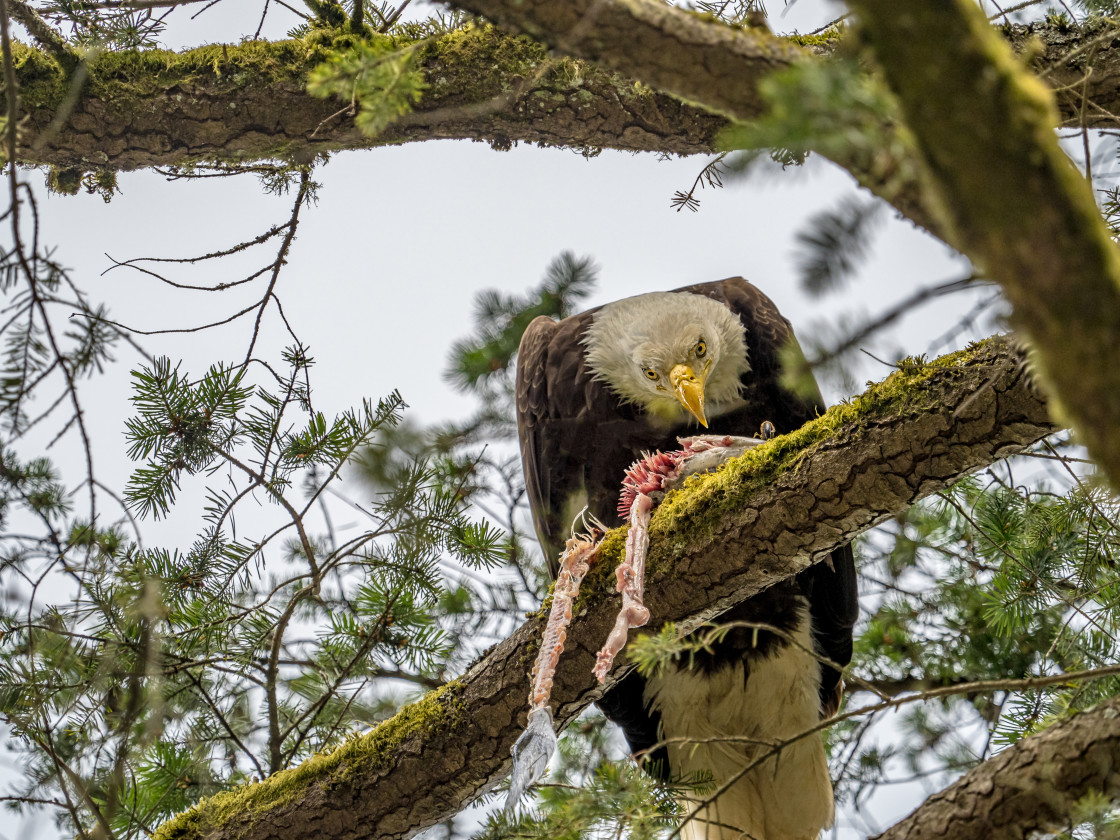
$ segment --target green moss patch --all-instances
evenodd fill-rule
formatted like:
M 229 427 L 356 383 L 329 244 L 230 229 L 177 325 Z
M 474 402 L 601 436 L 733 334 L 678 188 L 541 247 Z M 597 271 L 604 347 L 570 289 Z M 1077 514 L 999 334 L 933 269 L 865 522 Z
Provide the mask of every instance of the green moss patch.
M 190 810 L 180 814 L 160 826 L 153 835 L 153 840 L 182 840 L 200 835 L 226 823 L 251 821 L 255 816 L 303 797 L 310 785 L 338 786 L 384 767 L 394 758 L 400 745 L 409 738 L 452 729 L 462 720 L 463 704 L 460 697 L 461 683 L 452 681 L 401 709 L 396 715 L 369 732 L 352 738 L 333 751 L 317 754 L 297 766 L 274 774 L 263 781 L 251 784 L 201 800 Z
M 833 26 L 821 32 L 813 34 L 802 34 L 798 33 L 782 36 L 783 39 L 803 47 L 830 47 L 837 43 L 843 35 L 843 30 L 841 26 Z
M 64 100 L 69 86 L 66 74 L 57 62 L 45 53 L 19 42 L 13 42 L 12 47 L 13 58 L 19 87 L 19 97 L 24 106 L 31 109 L 56 107 Z M 0 101 L 6 106 L 6 94 L 0 94 Z
M 207 45 L 180 53 L 151 49 L 103 53 L 90 68 L 89 91 L 95 95 L 105 93 L 143 97 L 202 80 L 209 84 L 226 82 L 231 86 L 242 87 L 250 83 L 266 85 L 284 81 L 303 82 L 309 69 L 322 59 L 323 49 L 301 41 L 292 40 L 278 42 L 250 41 L 237 45 Z
M 303 85 L 309 69 L 323 59 L 324 48 L 298 40 L 277 42 L 251 41 L 236 45 L 208 45 L 179 53 L 155 49 L 111 51 L 86 56 L 88 75 L 83 88 L 84 94 L 116 102 L 135 102 L 139 107 L 145 98 L 200 82 L 209 85 L 227 83 L 232 87 L 243 87 L 252 84 L 266 85 L 287 82 Z M 25 107 L 31 110 L 58 107 L 70 93 L 71 79 L 55 59 L 40 50 L 18 43 L 13 48 L 21 99 Z

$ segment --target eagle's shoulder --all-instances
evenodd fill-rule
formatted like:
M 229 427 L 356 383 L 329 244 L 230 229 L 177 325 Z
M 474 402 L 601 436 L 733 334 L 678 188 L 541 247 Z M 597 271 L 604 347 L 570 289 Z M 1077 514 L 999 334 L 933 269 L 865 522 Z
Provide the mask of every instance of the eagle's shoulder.
M 585 415 L 595 404 L 603 389 L 587 366 L 582 341 L 596 309 L 558 321 L 543 315 L 534 319 L 523 334 L 518 353 L 516 387 L 517 410 L 519 415 L 531 421 L 542 421 L 548 418 L 557 419 Z

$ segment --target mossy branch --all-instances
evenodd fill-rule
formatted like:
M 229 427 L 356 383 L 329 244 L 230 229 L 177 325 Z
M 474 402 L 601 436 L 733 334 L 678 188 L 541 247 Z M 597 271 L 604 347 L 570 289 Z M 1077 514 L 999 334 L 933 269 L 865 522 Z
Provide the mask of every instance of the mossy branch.
M 738 55 L 738 39 L 748 39 L 758 56 L 723 74 L 675 63 L 662 72 L 692 73 L 697 80 L 686 90 L 665 79 L 665 94 L 633 81 L 645 72 L 640 64 L 618 73 L 575 59 L 551 60 L 541 45 L 479 26 L 447 34 L 426 46 L 419 64 L 430 87 L 411 113 L 374 138 L 366 135 L 354 124 L 354 115 L 338 112 L 343 101 L 316 99 L 307 92 L 308 76 L 335 45 L 315 40 L 213 45 L 179 53 L 156 50 L 126 51 L 101 55 L 87 65 L 91 76 L 65 122 L 55 117 L 69 106 L 70 84 L 49 51 L 19 46 L 16 56 L 22 115 L 20 160 L 26 164 L 121 170 L 209 161 L 242 162 L 274 158 L 302 164 L 318 153 L 445 138 L 481 140 L 503 149 L 518 141 L 560 146 L 690 154 L 712 151 L 728 121 L 702 93 L 742 85 L 750 95 L 738 95 L 737 118 L 759 117 L 763 103 L 756 90 L 758 80 L 795 57 L 826 59 L 838 40 L 808 39 L 812 53 L 799 49 L 805 38 L 780 39 L 755 30 L 748 34 L 665 7 L 664 40 L 672 42 L 679 19 L 729 33 L 728 54 Z M 1120 112 L 1120 48 L 1108 40 L 1089 52 L 1083 48 L 1092 35 L 1047 28 L 1015 28 L 1010 34 L 1017 45 L 1038 38 L 1045 46 L 1042 63 L 1052 84 L 1063 91 L 1062 116 L 1075 121 L 1085 112 L 1076 89 L 1091 97 L 1093 125 L 1117 127 L 1114 114 Z M 921 220 L 912 195 L 893 198 L 899 209 Z M 720 67 L 730 59 L 717 57 L 724 46 L 707 45 Z M 1072 87 L 1073 74 L 1088 73 L 1086 85 Z M 587 3 L 550 4 L 559 11 Z M 610 66 L 610 55 L 603 51 L 598 58 Z M 634 41 L 622 36 L 607 45 Z
M 1052 93 L 1026 69 L 987 22 L 979 6 L 970 0 L 914 0 L 902 14 L 891 0 L 857 0 L 852 5 L 861 15 L 865 36 L 898 99 L 919 150 L 940 220 L 949 240 L 981 265 L 1002 287 L 1012 305 L 1012 320 L 1032 344 L 1040 378 L 1055 401 L 1054 410 L 1069 423 L 1094 460 L 1102 466 L 1115 488 L 1120 488 L 1120 369 L 1115 363 L 1120 324 L 1120 253 L 1098 209 L 1091 187 L 1061 149 L 1055 131 L 1058 117 Z
M 571 59 L 549 59 L 543 46 L 486 26 L 473 26 L 420 42 L 391 39 L 396 50 L 416 46 L 414 66 L 427 88 L 410 112 L 373 137 L 362 131 L 348 98 L 317 98 L 307 91 L 312 71 L 355 40 L 328 43 L 315 39 L 206 46 L 180 53 L 146 50 L 104 53 L 88 63 L 89 78 L 64 123 L 52 124 L 71 91 L 67 76 L 49 53 L 17 44 L 15 59 L 20 95 L 21 134 L 20 159 L 22 163 L 121 170 L 212 161 L 239 162 L 268 159 L 304 164 L 320 153 L 445 138 L 481 140 L 503 149 L 517 141 L 559 146 L 694 153 L 711 150 L 724 120 L 589 64 Z
M 77 64 L 80 58 L 69 46 L 61 35 L 29 5 L 21 0 L 6 0 L 10 17 L 23 25 L 31 36 L 65 68 L 72 71 Z
M 1001 341 L 995 340 L 930 363 L 912 362 L 853 401 L 834 408 L 797 432 L 764 444 L 710 476 L 697 477 L 665 501 L 653 518 L 646 602 L 653 615 L 650 633 L 669 620 L 686 629 L 825 558 L 832 549 L 972 471 L 1024 448 L 1055 428 L 1027 375 L 1022 357 Z M 158 829 L 155 840 L 290 837 L 401 838 L 450 816 L 509 772 L 510 747 L 524 725 L 531 667 L 544 619 L 534 617 L 484 656 L 459 679 L 400 712 L 395 718 L 336 750 L 255 784 L 208 799 Z M 590 675 L 596 651 L 606 637 L 618 607 L 610 583 L 623 538 L 621 528 L 607 536 L 600 563 L 585 582 L 552 693 L 558 723 L 564 726 L 603 691 Z M 623 658 L 608 680 L 613 683 L 631 667 Z

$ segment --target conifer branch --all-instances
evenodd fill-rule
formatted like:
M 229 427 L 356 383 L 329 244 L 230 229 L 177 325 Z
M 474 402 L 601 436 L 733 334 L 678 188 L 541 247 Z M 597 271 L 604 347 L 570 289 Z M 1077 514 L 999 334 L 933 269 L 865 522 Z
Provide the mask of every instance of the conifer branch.
M 958 840 L 1011 840 L 1068 827 L 1079 801 L 1091 794 L 1101 794 L 1114 799 L 1120 796 L 1120 698 L 1113 698 L 1090 710 L 1058 722 L 1041 733 L 1024 738 L 973 769 L 944 790 L 930 797 L 907 817 L 874 840 L 939 840 L 948 836 Z

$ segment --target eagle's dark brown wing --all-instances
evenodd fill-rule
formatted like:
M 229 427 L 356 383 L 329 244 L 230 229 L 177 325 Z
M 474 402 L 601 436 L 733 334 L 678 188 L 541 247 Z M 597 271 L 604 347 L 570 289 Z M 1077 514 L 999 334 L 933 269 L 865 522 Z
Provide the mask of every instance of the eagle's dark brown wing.
M 633 410 L 617 406 L 617 401 L 603 384 L 596 381 L 586 366 L 581 340 L 596 309 L 557 322 L 543 315 L 532 321 L 523 336 L 518 353 L 516 392 L 519 438 L 526 482 L 526 490 L 538 536 L 553 576 L 557 569 L 558 556 L 571 529 L 572 519 L 587 502 L 588 483 L 616 471 L 614 495 L 616 499 L 628 455 L 619 453 L 627 445 L 608 430 L 636 424 Z M 593 493 L 591 513 L 602 518 L 604 505 L 601 493 Z M 616 524 L 608 501 L 606 525 Z
M 550 473 L 546 443 L 542 439 L 543 426 L 550 413 L 546 367 L 550 340 L 557 327 L 556 320 L 541 315 L 531 322 L 522 337 L 518 352 L 515 391 L 519 438 L 527 496 L 540 543 L 546 555 L 550 552 L 557 520 L 547 504 Z

